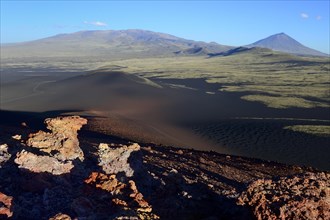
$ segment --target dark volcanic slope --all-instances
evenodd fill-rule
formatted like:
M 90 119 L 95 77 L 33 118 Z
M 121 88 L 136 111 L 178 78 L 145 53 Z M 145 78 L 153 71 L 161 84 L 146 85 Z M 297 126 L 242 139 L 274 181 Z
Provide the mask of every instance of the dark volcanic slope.
M 175 89 L 165 86 L 160 86 L 146 79 L 137 76 L 119 72 L 96 72 L 82 75 L 63 80 L 50 80 L 46 78 L 41 78 L 31 77 L 27 79 L 7 83 L 2 85 L 2 90 L 4 95 L 1 100 L 1 108 L 14 110 L 12 109 L 36 112 L 75 109 L 86 111 L 90 114 L 99 116 L 97 125 L 100 129 L 114 132 L 121 135 L 128 135 L 129 138 L 146 139 L 155 141 L 160 136 L 165 137 L 157 141 L 158 142 L 175 145 L 192 145 L 190 146 L 202 145 L 202 142 L 197 140 L 177 129 L 173 125 L 177 117 L 184 116 L 186 110 L 192 107 L 194 103 L 190 103 L 191 100 L 200 96 L 204 97 L 208 97 L 206 94 L 184 89 Z M 198 108 L 192 109 L 191 114 L 198 115 Z
M 101 59 L 109 59 L 138 58 L 160 56 L 172 56 L 179 51 L 192 51 L 196 48 L 213 53 L 220 52 L 230 49 L 232 47 L 213 43 L 208 43 L 184 39 L 167 34 L 141 30 L 109 30 L 105 31 L 84 31 L 68 34 L 62 34 L 39 40 L 17 44 L 3 45 L 1 48 L 2 59 L 9 58 L 51 58 L 70 57 L 74 59 L 85 57 L 97 57 Z M 181 53 L 184 55 L 198 55 L 201 53 Z
M 318 51 L 307 47 L 303 45 L 294 39 L 284 33 L 279 33 L 258 41 L 247 46 L 250 47 L 261 47 L 268 48 L 274 50 L 293 54 L 302 55 L 323 56 L 329 56 L 326 54 Z
M 100 132 L 124 137 L 141 142 L 148 142 L 176 146 L 195 147 L 196 149 L 213 150 L 224 153 L 274 160 L 286 163 L 310 165 L 322 169 L 329 170 L 330 166 L 327 159 L 329 148 L 326 147 L 328 139 L 313 137 L 309 135 L 282 129 L 283 127 L 303 122 L 271 120 L 261 124 L 255 120 L 240 123 L 237 117 L 286 118 L 313 118 L 328 119 L 328 110 L 323 108 L 313 109 L 270 109 L 261 104 L 240 100 L 240 94 L 226 93 L 217 91 L 217 85 L 213 88 L 202 79 L 186 79 L 182 80 L 156 79 L 149 80 L 138 76 L 119 72 L 101 72 L 76 75 L 70 78 L 63 79 L 63 72 L 56 77 L 52 74 L 36 77 L 36 72 L 26 73 L 26 78 L 9 81 L 1 85 L 1 109 L 6 110 L 40 112 L 50 112 L 55 111 L 74 112 L 79 110 L 81 115 L 97 116 L 87 125 L 93 130 Z M 173 87 L 173 84 L 196 88 L 196 90 Z M 206 94 L 210 90 L 215 94 Z

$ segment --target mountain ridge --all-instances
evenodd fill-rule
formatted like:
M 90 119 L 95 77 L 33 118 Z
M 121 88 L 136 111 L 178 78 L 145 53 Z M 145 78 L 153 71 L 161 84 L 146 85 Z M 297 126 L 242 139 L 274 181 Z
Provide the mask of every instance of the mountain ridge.
M 185 51 L 194 48 L 201 48 L 212 53 L 222 52 L 232 48 L 231 46 L 221 45 L 213 42 L 209 43 L 198 41 L 189 40 L 168 34 L 136 29 L 130 29 L 128 30 L 116 30 L 94 31 L 81 31 L 68 34 L 61 34 L 33 41 L 26 42 L 18 44 L 14 44 L 6 46 L 2 45 L 3 53 L 3 58 L 28 57 L 69 57 L 96 56 L 103 57 L 107 59 L 136 58 L 167 56 L 177 56 L 176 52 Z M 195 55 L 195 53 L 178 53 L 182 55 Z
M 2 54 L 2 59 L 11 58 L 52 58 L 56 57 L 67 58 L 73 58 L 92 57 L 107 60 L 112 60 L 138 58 L 161 57 L 177 56 L 234 55 L 237 51 L 243 48 L 251 48 L 256 47 L 261 48 L 265 48 L 286 53 L 305 56 L 329 56 L 329 55 L 305 46 L 296 40 L 284 33 L 275 34 L 248 45 L 237 47 L 219 44 L 215 42 L 207 42 L 191 40 L 164 33 L 138 29 L 128 29 L 126 30 L 91 30 L 60 34 L 36 40 L 26 42 L 5 44 L 1 44 Z

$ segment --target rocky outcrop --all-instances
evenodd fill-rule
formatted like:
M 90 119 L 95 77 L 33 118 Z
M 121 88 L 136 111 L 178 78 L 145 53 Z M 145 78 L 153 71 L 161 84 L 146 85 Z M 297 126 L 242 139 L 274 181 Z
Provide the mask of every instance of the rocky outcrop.
M 77 132 L 83 125 L 87 123 L 87 120 L 78 116 L 71 116 L 67 117 L 59 117 L 52 119 L 46 119 L 45 122 L 47 128 L 51 130 L 51 133 L 48 132 L 40 131 L 34 134 L 30 134 L 26 144 L 30 147 L 35 148 L 45 155 L 39 155 L 23 150 L 16 155 L 15 163 L 19 165 L 19 168 L 23 168 L 36 173 L 45 172 L 51 173 L 55 175 L 61 175 L 59 174 L 69 173 L 74 166 L 72 163 L 73 160 L 79 158 L 80 162 L 84 160 L 84 156 L 83 152 L 79 146 L 79 142 L 77 136 Z
M 117 180 L 116 175 L 108 175 L 96 172 L 93 172 L 85 181 L 85 183 L 94 185 L 95 187 L 109 192 L 112 194 L 116 195 L 120 193 L 126 186 L 126 184 L 122 183 Z
M 112 204 L 119 208 L 121 210 L 117 216 L 112 216 L 116 219 L 128 219 L 132 218 L 143 219 L 159 219 L 159 217 L 152 212 L 152 206 L 145 200 L 143 195 L 138 190 L 137 186 L 133 180 L 129 180 L 127 184 L 123 183 L 118 180 L 114 174 L 108 175 L 96 172 L 93 172 L 85 181 L 85 183 L 100 189 L 107 191 L 113 195 Z
M 27 169 L 32 172 L 38 173 L 45 172 L 51 173 L 55 175 L 59 175 L 65 173 L 69 173 L 70 171 L 74 166 L 72 163 L 72 161 L 62 162 L 54 158 L 47 156 L 38 156 L 32 153 L 31 153 L 24 150 L 17 154 L 17 158 L 15 159 L 15 163 L 19 165 L 19 168 L 22 168 Z
M 79 146 L 79 142 L 77 136 L 77 132 L 83 125 L 87 124 L 87 120 L 78 116 L 71 116 L 69 117 L 58 117 L 53 119 L 49 118 L 45 120 L 45 125 L 46 123 L 48 129 L 51 130 L 51 133 L 40 131 L 34 134 L 31 134 L 27 142 L 27 145 L 34 148 L 37 148 L 44 152 L 51 154 L 55 158 L 62 161 L 71 160 L 78 158 L 82 161 L 84 160 L 84 155 L 82 151 Z
M 17 134 L 18 135 L 13 135 L 12 138 L 19 141 L 20 139 L 21 141 L 22 136 Z
M 152 210 L 151 206 L 148 203 L 143 197 L 143 195 L 139 192 L 135 183 L 133 180 L 129 180 L 129 187 L 131 191 L 131 194 L 130 192 L 129 197 L 133 199 L 136 204 L 139 208 L 138 207 L 137 211 L 144 212 L 151 212 Z
M 8 152 L 8 145 L 6 144 L 1 144 L 0 147 L 0 168 L 1 168 L 3 164 L 9 160 L 11 156 Z
M 101 143 L 98 148 L 99 162 L 99 166 L 101 166 L 104 172 L 108 174 L 116 174 L 120 172 L 124 172 L 127 177 L 129 177 L 133 176 L 134 172 L 128 160 L 132 153 L 140 150 L 140 146 L 136 143 L 133 144 L 128 146 L 124 145 L 118 146 L 114 146 L 110 147 L 108 144 L 102 143 Z
M 326 219 L 329 215 L 329 187 L 330 173 L 321 173 L 311 168 L 292 166 L 266 161 L 190 149 L 183 149 L 145 144 L 141 147 L 126 140 L 119 139 L 89 131 L 79 137 L 84 150 L 83 154 L 77 138 L 77 132 L 86 121 L 78 116 L 47 119 L 46 123 L 51 132 L 40 131 L 29 136 L 26 146 L 24 141 L 33 128 L 25 127 L 7 129 L 0 122 L 0 142 L 7 143 L 0 146 L 0 191 L 7 194 L 0 193 L 0 219 L 9 217 L 13 219 L 46 219 L 59 220 L 82 219 L 159 219 L 227 219 Z M 12 138 L 17 133 L 22 134 L 21 138 Z M 16 156 L 15 160 L 10 159 L 10 155 Z
M 302 176 L 286 177 L 276 181 L 272 180 L 267 180 L 261 179 L 253 182 L 242 195 L 238 198 L 238 204 L 243 205 L 247 205 L 251 207 L 256 218 L 260 220 L 263 219 L 328 219 L 330 215 L 330 173 L 308 173 Z
M 110 218 L 115 219 L 159 219 L 159 217 L 152 212 L 152 207 L 144 198 L 143 194 L 139 192 L 135 182 L 131 178 L 136 170 L 139 169 L 135 165 L 139 163 L 142 164 L 142 156 L 138 154 L 140 150 L 140 146 L 135 143 L 128 146 L 126 145 L 109 145 L 101 142 L 98 147 L 98 165 L 101 166 L 105 174 L 97 172 L 92 172 L 88 178 L 84 182 L 87 184 L 96 188 L 104 190 L 112 195 L 112 205 L 118 208 L 120 210 Z M 126 182 L 119 181 L 117 175 L 121 175 L 125 173 L 125 178 L 121 178 Z M 138 156 L 132 159 L 131 157 L 133 152 L 136 152 Z M 135 162 L 130 162 L 131 159 Z
M 0 219 L 2 219 L 2 217 L 10 217 L 14 214 L 13 213 L 11 209 L 13 197 L 9 196 L 6 195 L 0 192 Z

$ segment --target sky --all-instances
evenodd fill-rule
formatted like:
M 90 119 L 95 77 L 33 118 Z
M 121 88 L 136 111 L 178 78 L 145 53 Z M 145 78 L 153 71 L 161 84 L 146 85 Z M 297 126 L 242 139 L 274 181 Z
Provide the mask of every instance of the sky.
M 39 39 L 62 33 L 70 33 L 85 30 L 110 30 L 141 29 L 171 34 L 180 37 L 197 41 L 214 42 L 225 45 L 238 46 L 246 45 L 274 34 L 284 32 L 306 46 L 330 54 L 329 0 L 295 0 L 271 1 L 263 0 L 251 1 L 245 0 L 219 1 L 150 1 L 79 1 L 75 0 L 57 1 L 0 0 L 1 4 L 1 27 L 0 43 L 6 43 L 21 42 Z

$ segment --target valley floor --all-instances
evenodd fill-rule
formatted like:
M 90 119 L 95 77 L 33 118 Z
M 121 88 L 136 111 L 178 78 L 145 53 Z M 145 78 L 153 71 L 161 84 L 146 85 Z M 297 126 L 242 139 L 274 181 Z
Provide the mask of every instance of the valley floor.
M 218 90 L 221 84 L 207 83 L 204 78 L 196 79 L 167 79 L 156 77 L 145 78 L 135 74 L 128 74 L 124 72 L 98 71 L 92 73 L 73 69 L 66 71 L 60 69 L 24 68 L 9 68 L 1 70 L 1 110 L 14 111 L 45 117 L 54 116 L 60 113 L 79 114 L 90 118 L 89 128 L 94 131 L 110 135 L 114 135 L 144 143 L 150 143 L 215 151 L 221 153 L 275 161 L 283 163 L 310 166 L 325 170 L 330 170 L 330 162 L 327 157 L 330 153 L 328 146 L 330 139 L 328 130 L 330 125 L 330 115 L 329 108 L 294 108 L 284 109 L 270 108 L 260 103 L 243 100 L 239 97 L 247 93 L 232 93 Z M 313 128 L 319 128 L 320 134 L 307 131 L 318 131 Z

